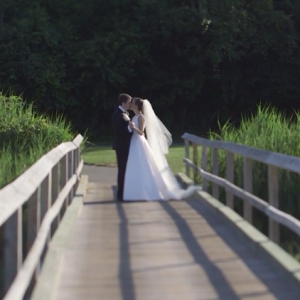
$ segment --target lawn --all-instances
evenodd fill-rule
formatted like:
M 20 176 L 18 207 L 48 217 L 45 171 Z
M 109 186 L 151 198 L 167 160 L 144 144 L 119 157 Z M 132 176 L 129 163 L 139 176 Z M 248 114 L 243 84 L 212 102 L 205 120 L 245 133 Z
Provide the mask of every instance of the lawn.
M 84 162 L 90 164 L 100 165 L 105 166 L 116 166 L 116 160 L 115 151 L 111 147 L 103 146 L 96 146 L 94 147 L 89 147 L 84 150 L 82 154 Z M 185 172 L 185 168 L 184 164 L 182 160 L 184 156 L 184 145 L 177 145 L 170 147 L 168 155 L 166 157 L 171 168 L 173 173 L 177 174 L 179 172 Z

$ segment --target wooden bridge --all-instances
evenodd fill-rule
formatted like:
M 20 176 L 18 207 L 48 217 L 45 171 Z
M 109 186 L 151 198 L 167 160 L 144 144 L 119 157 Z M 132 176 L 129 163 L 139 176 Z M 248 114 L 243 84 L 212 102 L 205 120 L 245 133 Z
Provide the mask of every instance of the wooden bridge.
M 52 150 L 15 181 L 0 191 L 0 226 L 4 225 L 4 300 L 28 299 L 41 300 L 99 300 L 177 299 L 184 300 L 300 300 L 300 264 L 277 245 L 279 238 L 278 223 L 283 225 L 300 235 L 300 221 L 278 209 L 278 167 L 300 174 L 300 159 L 225 142 L 207 140 L 188 134 L 184 134 L 186 174 L 179 174 L 179 179 L 184 186 L 192 184 L 190 177 L 192 167 L 202 176 L 203 190 L 183 201 L 122 203 L 115 201 L 116 169 L 92 166 L 84 166 L 79 153 L 79 146 L 83 138 L 79 135 L 73 142 L 65 143 Z M 260 199 L 252 194 L 252 160 L 262 161 L 268 165 L 269 199 Z M 253 206 L 262 211 L 269 217 L 269 238 L 251 226 Z M 244 156 L 244 189 L 233 185 L 233 158 L 235 154 Z M 227 150 L 227 165 L 226 178 L 218 177 L 218 149 Z M 244 218 L 232 211 L 234 194 L 244 201 Z M 190 143 L 196 156 L 198 144 L 202 146 L 202 162 L 201 167 L 195 165 L 190 158 Z M 218 201 L 219 185 L 226 188 L 226 206 Z M 212 147 L 212 171 L 207 168 L 207 147 Z M 207 181 L 213 182 L 212 195 L 207 192 Z

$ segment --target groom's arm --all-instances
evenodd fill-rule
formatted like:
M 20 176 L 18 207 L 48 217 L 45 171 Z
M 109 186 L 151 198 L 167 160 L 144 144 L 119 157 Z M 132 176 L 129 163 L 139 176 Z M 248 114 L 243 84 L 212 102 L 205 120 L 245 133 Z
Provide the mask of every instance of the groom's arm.
M 131 119 L 127 120 L 126 121 L 123 114 L 114 114 L 112 117 L 112 121 L 115 133 L 118 134 L 122 134 L 120 135 L 126 134 L 130 134 L 129 128 L 129 120 Z

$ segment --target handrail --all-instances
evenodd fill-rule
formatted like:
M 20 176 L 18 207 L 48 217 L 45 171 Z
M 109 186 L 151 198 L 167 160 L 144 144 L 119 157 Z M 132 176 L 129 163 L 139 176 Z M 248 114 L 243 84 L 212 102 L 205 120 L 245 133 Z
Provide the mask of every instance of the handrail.
M 284 154 L 273 152 L 252 147 L 234 143 L 225 141 L 210 140 L 199 137 L 191 134 L 186 133 L 181 137 L 195 144 L 213 148 L 222 149 L 236 154 L 241 155 L 266 164 L 275 166 L 286 170 L 295 172 L 300 174 L 300 158 Z
M 252 194 L 247 192 L 239 187 L 231 183 L 223 178 L 211 174 L 205 171 L 198 167 L 189 160 L 184 158 L 184 162 L 194 168 L 205 178 L 225 188 L 225 190 L 230 191 L 238 197 L 247 202 L 253 206 L 281 224 L 285 226 L 296 233 L 300 238 L 300 221 L 294 217 L 270 205 L 262 199 Z
M 219 195 L 219 186 L 224 187 L 226 191 L 226 204 L 233 209 L 233 195 L 235 195 L 244 201 L 244 208 L 243 215 L 246 220 L 252 224 L 252 208 L 253 206 L 264 213 L 269 217 L 269 238 L 279 244 L 279 224 L 286 226 L 300 236 L 300 221 L 292 216 L 278 209 L 279 204 L 278 198 L 279 194 L 278 177 L 278 168 L 284 169 L 290 171 L 300 174 L 300 158 L 292 156 L 268 151 L 242 145 L 224 141 L 217 141 L 205 139 L 185 132 L 182 137 L 185 142 L 185 157 L 183 160 L 186 165 L 186 174 L 190 176 L 190 167 L 194 168 L 202 177 L 203 190 L 207 191 L 207 181 L 212 181 L 212 193 L 214 197 L 218 199 Z M 253 185 L 252 182 L 252 166 L 253 160 L 266 164 L 268 167 L 268 197 L 267 202 L 252 194 Z M 242 155 L 244 159 L 244 176 L 243 189 L 234 184 L 234 154 Z M 222 178 L 218 176 L 218 150 L 226 150 L 226 178 Z M 197 147 L 199 144 L 202 148 L 201 168 L 190 160 L 190 142 L 193 146 L 193 161 L 197 159 Z M 212 173 L 207 172 L 207 148 L 212 147 Z
M 11 183 L 0 190 L 0 226 L 5 225 L 4 230 L 5 239 L 4 248 L 4 258 L 5 299 L 21 300 L 32 287 L 32 283 L 37 279 L 44 250 L 47 246 L 50 238 L 54 233 L 67 207 L 72 200 L 76 190 L 83 165 L 79 151 L 79 147 L 83 140 L 83 136 L 79 135 L 71 142 L 63 143 L 53 149 L 43 156 L 33 165 Z M 22 254 L 23 248 L 23 204 L 27 204 L 26 252 L 24 261 Z

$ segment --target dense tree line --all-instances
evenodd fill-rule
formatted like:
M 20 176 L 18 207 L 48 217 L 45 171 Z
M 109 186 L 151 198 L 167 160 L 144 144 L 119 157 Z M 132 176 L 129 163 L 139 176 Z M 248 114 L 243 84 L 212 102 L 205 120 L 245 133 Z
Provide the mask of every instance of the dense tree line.
M 257 103 L 269 103 L 289 111 L 300 108 L 300 40 L 300 2 L 289 0 L 114 0 L 107 1 L 94 0 L 5 0 L 0 2 L 0 87 L 3 91 L 21 94 L 29 101 L 33 101 L 38 110 L 52 114 L 56 112 L 62 113 L 73 122 L 76 129 L 82 132 L 87 128 L 98 136 L 108 134 L 110 126 L 110 115 L 119 93 L 124 92 L 149 99 L 160 117 L 174 131 L 192 130 L 198 134 L 203 133 L 216 124 L 217 119 L 226 120 L 230 117 L 237 121 L 242 112 L 246 114 L 255 110 Z

